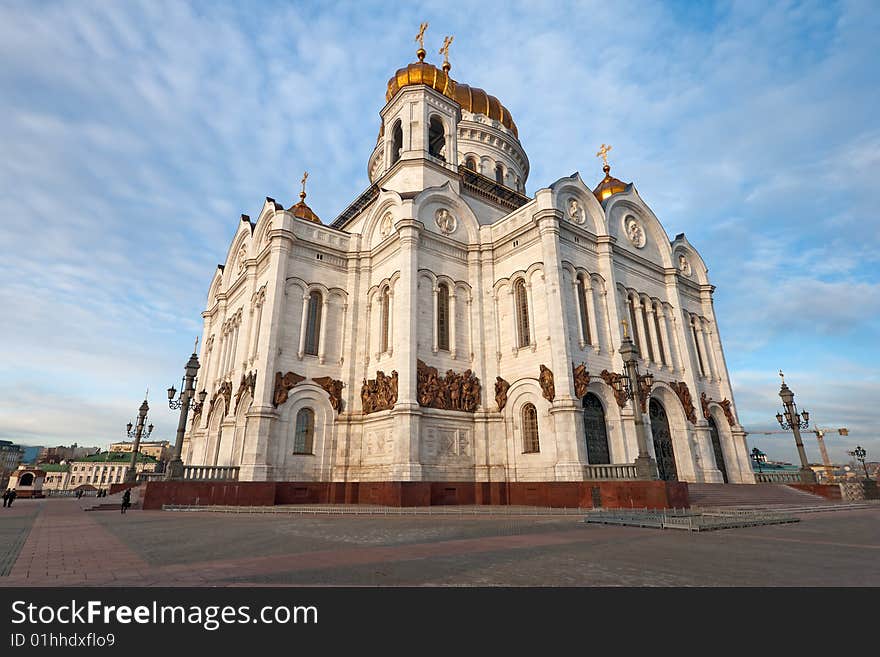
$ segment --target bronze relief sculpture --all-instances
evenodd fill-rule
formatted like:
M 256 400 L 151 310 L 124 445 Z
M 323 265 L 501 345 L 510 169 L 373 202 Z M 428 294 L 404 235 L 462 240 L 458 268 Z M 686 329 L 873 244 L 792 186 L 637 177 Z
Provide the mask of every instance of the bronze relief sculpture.
M 623 375 L 615 372 L 610 372 L 606 369 L 601 372 L 600 375 L 604 382 L 611 387 L 615 398 L 615 400 L 620 408 L 626 407 L 627 399 L 627 392 L 617 382 L 623 378 Z
M 362 413 L 367 414 L 383 410 L 390 410 L 395 405 L 398 395 L 398 374 L 395 369 L 389 377 L 382 371 L 378 371 L 376 379 L 364 379 L 361 389 Z
M 235 411 L 237 412 L 241 398 L 246 391 L 250 393 L 253 400 L 253 398 L 256 380 L 256 371 L 250 372 L 246 375 L 242 374 L 238 389 L 235 396 Z
M 499 376 L 497 376 L 495 386 L 495 398 L 498 409 L 500 412 L 506 406 L 507 400 L 507 393 L 511 385 L 505 380 Z
M 573 365 L 573 372 L 575 395 L 579 400 L 586 396 L 590 379 L 590 375 L 586 368 L 586 363 L 582 363 L 576 366 Z
M 544 398 L 551 402 L 555 399 L 555 390 L 553 374 L 551 370 L 541 363 L 540 367 L 539 382 Z
M 481 385 L 479 380 L 469 368 L 463 373 L 457 373 L 452 370 L 448 370 L 445 376 L 441 376 L 435 367 L 431 367 L 419 359 L 417 365 L 417 397 L 419 405 L 425 407 L 468 412 L 475 412 L 479 406 L 480 402 Z
M 312 380 L 325 390 L 328 394 L 331 406 L 337 413 L 341 412 L 342 404 L 342 398 L 341 396 L 344 385 L 342 381 L 333 379 L 326 376 L 324 377 L 313 377 Z
M 297 384 L 305 380 L 305 377 L 292 372 L 288 372 L 283 375 L 280 371 L 275 374 L 275 384 L 273 394 L 273 405 L 276 407 L 286 402 L 288 398 L 288 392 Z
M 696 415 L 696 411 L 688 388 L 685 382 L 673 382 L 669 384 L 676 393 L 681 403 L 688 421 L 695 425 L 697 420 Z

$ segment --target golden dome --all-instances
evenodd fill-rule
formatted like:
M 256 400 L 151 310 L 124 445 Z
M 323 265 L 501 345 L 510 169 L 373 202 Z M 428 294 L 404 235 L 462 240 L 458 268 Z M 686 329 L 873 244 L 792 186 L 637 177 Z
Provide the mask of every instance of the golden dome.
M 288 209 L 288 211 L 298 218 L 304 219 L 313 223 L 322 224 L 320 219 L 304 201 L 306 195 L 303 191 L 300 195 L 300 201 Z
M 602 169 L 606 174 L 604 178 L 593 191 L 594 194 L 600 203 L 614 194 L 625 191 L 629 185 L 610 175 L 610 166 L 606 164 Z
M 465 110 L 474 113 L 483 114 L 497 121 L 513 132 L 518 139 L 518 131 L 510 113 L 496 97 L 487 94 L 484 90 L 456 82 L 443 70 L 423 61 L 418 61 L 398 70 L 388 83 L 386 97 L 386 103 L 403 87 L 422 84 L 428 86 L 454 100 Z

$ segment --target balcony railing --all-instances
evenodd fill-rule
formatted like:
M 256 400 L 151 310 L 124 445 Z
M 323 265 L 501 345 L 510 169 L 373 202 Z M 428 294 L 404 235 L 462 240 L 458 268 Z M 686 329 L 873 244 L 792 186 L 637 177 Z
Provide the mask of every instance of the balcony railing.
M 586 466 L 586 480 L 633 480 L 637 479 L 636 466 L 633 464 L 595 464 Z
M 786 472 L 755 472 L 755 477 L 756 483 L 771 483 L 775 484 L 780 483 L 797 483 L 801 482 L 800 473 L 788 471 Z
M 188 465 L 184 467 L 184 480 L 197 481 L 237 481 L 239 474 L 239 466 L 206 466 Z

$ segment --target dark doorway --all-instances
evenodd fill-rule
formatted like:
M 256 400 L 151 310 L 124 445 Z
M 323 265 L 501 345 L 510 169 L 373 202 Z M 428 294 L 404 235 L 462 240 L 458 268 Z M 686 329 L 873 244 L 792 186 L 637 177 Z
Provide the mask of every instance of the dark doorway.
M 649 411 L 655 454 L 657 462 L 659 476 L 661 480 L 672 481 L 678 481 L 673 445 L 666 412 L 662 404 L 658 400 L 651 398 L 649 406 Z
M 720 436 L 714 419 L 710 417 L 708 420 L 710 430 L 710 434 L 715 457 L 716 466 L 720 471 L 722 475 L 724 483 L 729 483 L 726 466 L 720 441 Z
M 582 400 L 583 410 L 583 419 L 588 461 L 591 464 L 610 464 L 610 452 L 608 442 L 604 410 L 598 397 L 592 393 L 587 393 Z

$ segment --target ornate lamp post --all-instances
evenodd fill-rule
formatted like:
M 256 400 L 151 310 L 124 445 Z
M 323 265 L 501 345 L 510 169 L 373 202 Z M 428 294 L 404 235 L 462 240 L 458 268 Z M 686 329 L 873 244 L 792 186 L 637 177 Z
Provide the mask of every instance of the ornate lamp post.
M 133 425 L 130 421 L 126 427 L 128 437 L 134 439 L 132 450 L 132 457 L 129 468 L 125 476 L 125 483 L 135 483 L 137 478 L 136 466 L 141 438 L 149 439 L 154 427 L 151 423 L 144 432 L 144 425 L 149 408 L 145 394 L 145 398 L 139 409 L 136 425 L 133 431 Z
M 782 383 L 779 395 L 783 403 L 783 413 L 777 413 L 776 418 L 782 429 L 793 431 L 801 463 L 800 474 L 801 481 L 805 483 L 816 483 L 817 479 L 815 474 L 809 465 L 800 433 L 800 429 L 806 429 L 809 425 L 809 413 L 805 410 L 799 413 L 794 400 L 794 394 L 785 383 L 783 373 L 780 369 L 779 374 L 782 379 Z
M 866 465 L 866 450 L 859 445 L 853 450 L 848 452 L 852 456 L 862 463 L 865 474 L 865 480 L 870 481 Z
M 762 464 L 766 455 L 760 450 L 756 447 L 754 447 L 751 452 L 751 455 L 758 469 L 759 474 L 762 473 Z
M 635 461 L 637 476 L 641 479 L 657 479 L 659 475 L 656 462 L 648 453 L 647 440 L 641 408 L 641 399 L 647 399 L 653 384 L 653 376 L 650 372 L 640 375 L 637 360 L 639 352 L 629 335 L 627 322 L 623 319 L 624 334 L 620 349 L 620 353 L 623 359 L 625 370 L 625 376 L 615 380 L 614 385 L 615 390 L 632 400 L 633 412 L 639 453 Z
M 198 393 L 198 401 L 193 401 L 195 394 L 195 383 L 197 371 L 200 367 L 197 355 L 198 337 L 195 342 L 194 351 L 185 366 L 185 372 L 179 397 L 175 399 L 177 392 L 173 385 L 168 390 L 169 407 L 173 410 L 179 409 L 180 413 L 174 449 L 173 457 L 168 466 L 166 480 L 179 480 L 183 478 L 182 446 L 186 427 L 188 413 L 191 409 L 196 414 L 200 413 L 207 395 L 205 389 Z

